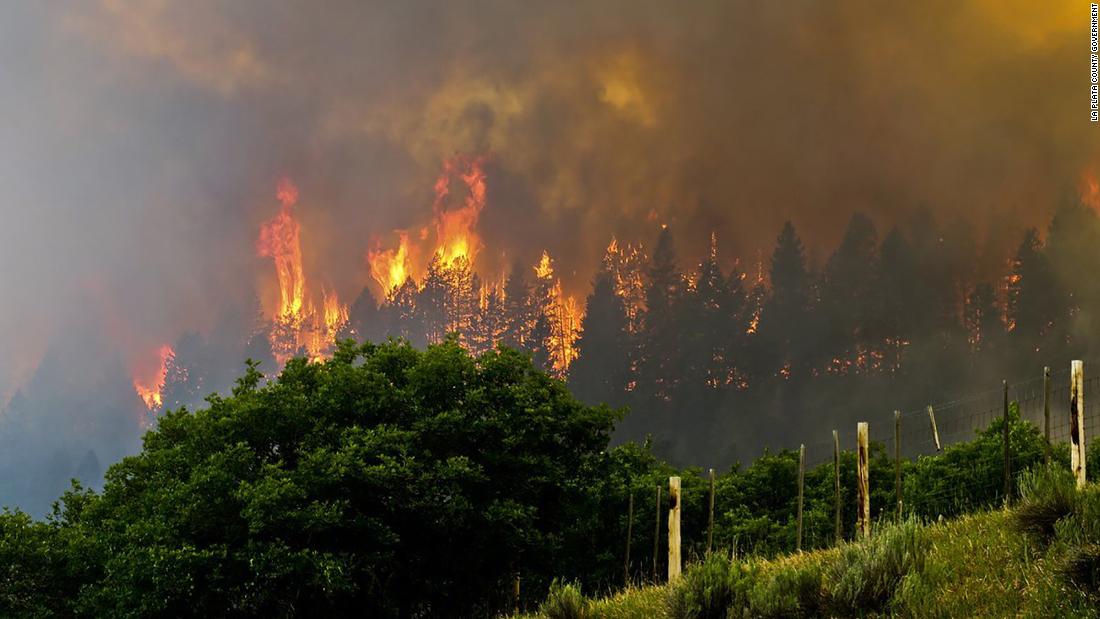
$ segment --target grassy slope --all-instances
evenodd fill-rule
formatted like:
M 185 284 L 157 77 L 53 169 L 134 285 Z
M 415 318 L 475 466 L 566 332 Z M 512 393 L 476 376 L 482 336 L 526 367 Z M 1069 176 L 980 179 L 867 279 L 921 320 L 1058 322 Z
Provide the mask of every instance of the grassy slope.
M 1053 567 L 1065 551 L 1065 546 L 1058 543 L 1044 549 L 1012 528 L 1008 511 L 994 511 L 967 516 L 943 523 L 925 525 L 931 546 L 923 570 L 913 573 L 902 582 L 894 599 L 892 616 L 908 617 L 1100 617 L 1084 595 L 1064 584 L 1054 572 Z M 611 597 L 593 601 L 589 608 L 591 617 L 669 617 L 666 605 L 668 586 L 631 589 Z M 763 574 L 793 563 L 822 565 L 837 553 L 834 549 L 789 556 L 759 564 Z

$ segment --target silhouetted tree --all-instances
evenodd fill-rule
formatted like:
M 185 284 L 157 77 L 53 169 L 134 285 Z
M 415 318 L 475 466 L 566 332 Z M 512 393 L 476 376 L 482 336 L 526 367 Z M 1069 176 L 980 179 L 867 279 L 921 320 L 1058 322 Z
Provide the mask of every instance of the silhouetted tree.
M 587 298 L 586 311 L 580 336 L 577 341 L 578 356 L 570 368 L 568 383 L 574 395 L 584 402 L 592 404 L 605 403 L 614 406 L 623 405 L 630 371 L 630 344 L 626 318 L 622 301 L 615 292 L 612 276 L 605 270 L 601 270 L 595 279 L 593 291 Z
M 640 394 L 667 401 L 680 376 L 677 362 L 681 360 L 682 352 L 674 309 L 683 288 L 682 276 L 677 269 L 672 236 L 668 227 L 663 227 L 659 234 L 648 272 L 648 284 L 646 290 L 646 306 L 642 319 L 639 343 L 638 380 Z

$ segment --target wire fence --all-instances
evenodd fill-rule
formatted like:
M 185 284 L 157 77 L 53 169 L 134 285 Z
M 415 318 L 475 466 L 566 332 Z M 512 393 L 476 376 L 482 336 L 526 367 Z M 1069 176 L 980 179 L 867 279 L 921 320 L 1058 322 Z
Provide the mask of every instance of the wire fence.
M 897 469 L 900 465 L 902 511 L 927 518 L 959 514 L 999 505 L 1016 494 L 1020 478 L 1031 466 L 1044 460 L 1035 435 L 1009 440 L 1007 481 L 1004 472 L 1005 456 L 1000 435 L 992 443 L 988 434 L 981 449 L 964 450 L 967 455 L 954 461 L 937 459 L 922 461 L 922 457 L 941 455 L 954 445 L 974 442 L 982 431 L 1005 416 L 1007 406 L 1014 402 L 1020 419 L 1036 427 L 1040 438 L 1048 433 L 1056 459 L 1060 444 L 1071 441 L 1071 373 L 1068 367 L 1050 370 L 1048 377 L 1040 367 L 1034 376 L 1010 381 L 962 397 L 896 413 L 888 410 L 867 420 L 872 451 L 870 490 L 873 521 L 890 520 L 897 512 Z M 856 484 L 853 453 L 857 449 L 855 428 L 838 429 L 836 443 L 831 433 L 804 444 L 807 486 L 801 486 L 803 476 L 788 489 L 785 482 L 772 486 L 768 501 L 789 506 L 784 498 L 795 493 L 817 503 L 817 511 L 807 513 L 804 531 L 799 517 L 799 538 L 787 537 L 775 550 L 823 547 L 835 543 L 833 504 L 841 511 L 840 535 L 847 540 L 856 536 Z M 1100 373 L 1083 376 L 1084 445 L 1100 431 Z M 714 522 L 742 519 L 748 514 L 750 528 L 768 519 L 753 511 L 761 508 L 754 494 L 745 505 L 723 493 L 721 483 L 716 489 L 716 501 L 727 511 Z M 657 575 L 667 554 L 664 543 L 647 536 L 660 556 L 637 558 L 629 564 L 627 582 L 651 579 L 649 568 Z M 772 525 L 761 524 L 760 535 L 791 536 L 795 513 L 783 507 Z M 693 556 L 698 557 L 703 538 L 709 540 L 709 521 L 692 515 Z M 641 507 L 634 514 L 658 518 L 656 534 L 665 535 L 660 519 L 672 507 L 666 497 L 656 509 Z M 839 492 L 834 495 L 832 466 L 838 443 L 843 467 Z M 715 528 L 714 548 L 738 547 L 738 538 L 727 539 Z M 914 464 L 930 463 L 932 474 L 911 476 Z M 709 511 L 703 496 L 695 496 L 694 510 Z M 911 500 L 922 504 L 918 512 L 910 512 Z M 816 474 L 815 488 L 807 485 L 810 474 Z M 705 494 L 707 489 L 696 485 L 693 494 Z M 822 484 L 822 468 L 828 472 L 828 482 Z M 821 509 L 823 502 L 831 506 L 824 513 Z M 1086 361 L 1085 371 L 1093 367 Z
M 901 453 L 903 459 L 934 455 L 951 445 L 974 439 L 979 432 L 1004 415 L 1004 385 L 999 385 L 955 399 L 901 412 L 900 417 L 900 433 Z M 1017 402 L 1020 418 L 1034 424 L 1042 433 L 1045 429 L 1044 404 L 1046 400 L 1044 392 L 1045 379 L 1041 370 L 1036 377 L 1008 382 L 1008 402 Z M 1070 371 L 1066 368 L 1050 372 L 1050 439 L 1053 444 L 1070 441 Z M 1095 436 L 1100 429 L 1100 374 L 1084 378 L 1084 399 L 1085 437 Z M 881 443 L 892 457 L 895 452 L 895 418 L 892 412 L 884 411 L 882 415 L 868 419 L 871 443 Z M 806 467 L 811 468 L 832 461 L 835 441 L 829 436 L 806 442 Z M 840 450 L 854 451 L 856 447 L 854 428 L 839 430 Z M 1087 394 L 1097 394 L 1092 399 Z M 932 420 L 934 415 L 935 433 Z M 1085 363 L 1086 370 L 1091 366 Z M 936 440 L 938 433 L 939 449 Z

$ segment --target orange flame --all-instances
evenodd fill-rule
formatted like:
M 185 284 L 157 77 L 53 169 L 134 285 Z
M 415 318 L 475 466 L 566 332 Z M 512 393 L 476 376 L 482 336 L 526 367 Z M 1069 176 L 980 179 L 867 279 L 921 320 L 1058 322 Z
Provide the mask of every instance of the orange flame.
M 281 204 L 280 214 L 262 225 L 257 247 L 259 255 L 274 259 L 279 289 L 279 306 L 273 318 L 272 347 L 276 360 L 283 363 L 300 348 L 304 347 L 312 360 L 320 360 L 332 348 L 338 330 L 347 320 L 348 308 L 340 303 L 335 293 L 322 289 L 321 312 L 316 311 L 314 304 L 307 295 L 306 279 L 303 267 L 300 237 L 300 225 L 293 217 L 292 209 L 297 203 L 300 191 L 288 178 L 279 180 L 276 190 L 276 197 Z
M 157 352 L 160 360 L 159 365 L 155 373 L 151 378 L 144 380 L 135 377 L 133 384 L 135 391 L 150 411 L 160 408 L 163 404 L 162 394 L 167 374 L 169 360 L 175 355 L 174 351 L 168 344 L 159 348 Z
M 407 232 L 401 231 L 399 235 L 399 246 L 395 249 L 385 249 L 377 248 L 373 250 L 369 250 L 367 258 L 372 277 L 378 284 L 386 297 L 390 297 L 409 277 L 410 264 L 409 255 L 409 240 Z
M 551 328 L 551 338 L 549 343 L 551 367 L 558 373 L 564 374 L 578 355 L 576 344 L 583 312 L 581 311 L 575 298 L 564 294 L 560 279 L 554 279 L 553 262 L 548 252 L 544 251 L 538 264 L 534 268 L 537 278 L 547 283 L 548 297 L 545 301 Z
M 450 267 L 460 258 L 465 258 L 471 265 L 482 245 L 474 229 L 485 204 L 486 194 L 486 176 L 483 170 L 483 159 L 479 157 L 456 156 L 444 161 L 443 169 L 434 186 L 436 196 L 433 205 L 433 212 L 435 216 L 436 252 L 446 266 Z M 461 181 L 466 190 L 466 195 L 458 207 L 448 207 L 447 203 L 455 180 Z
M 1097 178 L 1094 171 L 1090 170 L 1086 170 L 1082 175 L 1081 192 L 1081 199 L 1084 204 L 1100 212 L 1100 182 Z
M 300 226 L 291 213 L 291 208 L 296 204 L 298 197 L 298 190 L 289 179 L 284 178 L 279 181 L 275 195 L 282 205 L 279 215 L 262 225 L 257 247 L 260 256 L 273 258 L 279 285 L 280 297 L 278 317 L 285 319 L 299 319 L 302 313 L 304 300 L 305 282 L 300 241 Z

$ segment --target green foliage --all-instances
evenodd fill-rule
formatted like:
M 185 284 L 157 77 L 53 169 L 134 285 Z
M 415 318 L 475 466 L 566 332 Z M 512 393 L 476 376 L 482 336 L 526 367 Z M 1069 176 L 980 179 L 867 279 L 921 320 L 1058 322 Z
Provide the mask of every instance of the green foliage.
M 946 447 L 941 455 L 923 456 L 905 467 L 904 477 L 905 499 L 908 512 L 926 518 L 948 517 L 1001 504 L 1004 500 L 1003 472 L 1004 468 L 1003 419 L 997 418 L 986 428 L 980 431 L 976 439 Z M 1009 419 L 1009 441 L 1013 470 L 1020 472 L 1043 462 L 1044 440 L 1038 428 L 1019 417 L 1017 405 L 1012 402 Z
M 854 616 L 865 612 L 885 610 L 899 584 L 909 572 L 922 570 L 928 545 L 919 523 L 912 518 L 901 523 L 889 525 L 875 532 L 869 540 L 844 546 L 836 560 L 826 564 L 826 579 L 830 584 L 827 593 L 827 604 L 833 613 L 845 616 Z
M 575 401 L 561 383 L 534 369 L 527 357 L 504 349 L 473 358 L 452 340 L 421 353 L 404 344 L 342 346 L 332 360 L 319 364 L 292 359 L 277 381 L 263 387 L 252 366 L 229 398 L 211 397 L 208 410 L 169 412 L 145 438 L 143 452 L 111 467 L 101 496 L 75 491 L 65 497 L 52 524 L 29 523 L 23 515 L 7 515 L 0 525 L 10 565 L 29 575 L 0 585 L 0 595 L 13 609 L 62 608 L 60 612 L 96 616 L 179 616 L 486 615 L 509 605 L 512 573 L 520 572 L 538 596 L 556 575 L 592 565 L 579 557 L 594 528 L 609 525 L 603 497 L 591 488 L 637 454 L 605 452 L 615 414 L 604 407 L 586 407 Z M 55 573 L 76 574 L 72 587 Z

